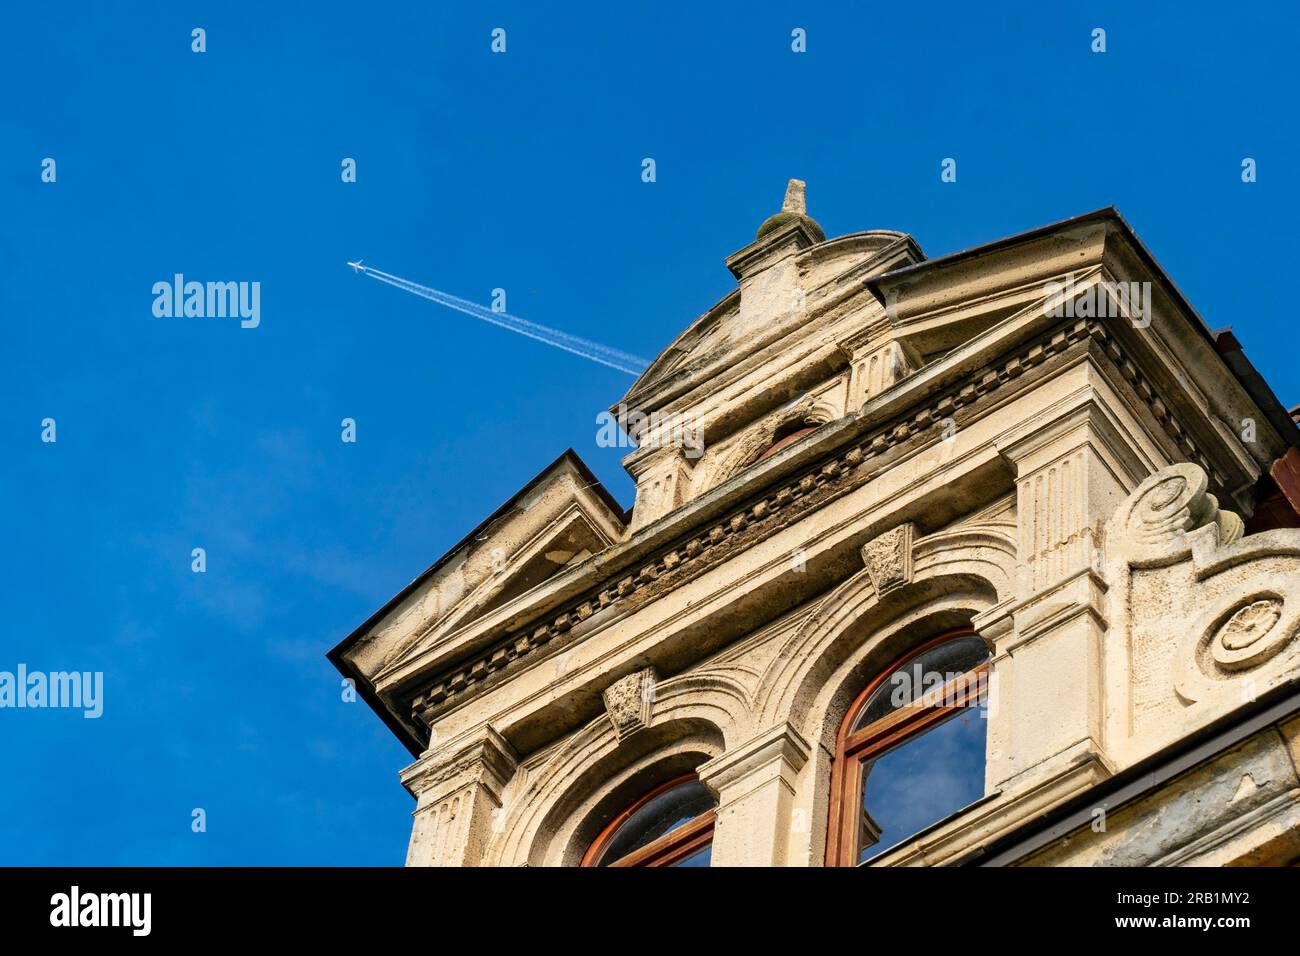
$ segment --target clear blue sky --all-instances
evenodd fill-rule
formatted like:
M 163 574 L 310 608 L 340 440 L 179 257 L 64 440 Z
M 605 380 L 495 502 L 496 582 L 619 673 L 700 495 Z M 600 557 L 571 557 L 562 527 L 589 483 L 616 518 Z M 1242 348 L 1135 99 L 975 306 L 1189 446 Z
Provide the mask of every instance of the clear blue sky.
M 160 2 L 17 5 L 0 32 L 0 310 L 4 603 L 0 669 L 104 671 L 105 713 L 0 710 L 0 864 L 400 864 L 414 806 L 395 776 L 410 757 L 363 703 L 344 703 L 325 652 L 568 446 L 577 449 L 625 504 L 631 496 L 616 450 L 595 448 L 595 414 L 619 399 L 631 378 L 351 274 L 351 258 L 482 303 L 503 287 L 512 313 L 651 358 L 734 283 L 722 264 L 779 205 L 787 178 L 806 178 L 810 210 L 831 236 L 873 227 L 910 231 L 932 257 L 1114 203 L 1212 327 L 1230 325 L 1285 404 L 1300 402 L 1291 301 L 1296 203 L 1295 20 L 1281 6 L 1102 3 L 981 5 L 640 4 L 579 11 L 525 4 Z M 152 316 L 152 285 L 180 272 L 193 279 L 261 282 L 261 324 Z M 958 159 L 958 182 L 940 183 L 942 158 Z M 489 52 L 492 28 L 507 29 L 507 54 Z M 1257 159 L 1259 182 L 1241 183 L 1242 157 Z M 358 421 L 357 444 L 339 441 L 343 417 Z M 191 28 L 207 29 L 207 53 L 191 53 Z M 191 573 L 191 548 L 207 549 L 207 573 Z M 1108 52 L 1092 54 L 1090 30 L 1106 28 Z M 358 182 L 340 182 L 342 158 L 357 159 Z M 57 444 L 40 442 L 43 418 L 57 419 Z M 790 52 L 793 28 L 806 29 L 808 53 Z M 57 160 L 57 183 L 41 183 L 42 158 Z M 642 158 L 657 160 L 657 183 L 641 182 Z M 207 833 L 191 832 L 193 808 L 207 810 Z

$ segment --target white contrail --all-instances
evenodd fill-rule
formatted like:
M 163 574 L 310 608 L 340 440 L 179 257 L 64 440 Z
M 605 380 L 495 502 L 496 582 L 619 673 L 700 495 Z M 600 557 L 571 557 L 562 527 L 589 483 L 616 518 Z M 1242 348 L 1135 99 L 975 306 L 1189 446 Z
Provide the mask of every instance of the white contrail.
M 598 363 L 634 376 L 640 375 L 649 363 L 645 359 L 502 312 L 496 312 L 475 303 L 358 263 L 348 263 L 352 268 L 377 280 L 498 326 Z

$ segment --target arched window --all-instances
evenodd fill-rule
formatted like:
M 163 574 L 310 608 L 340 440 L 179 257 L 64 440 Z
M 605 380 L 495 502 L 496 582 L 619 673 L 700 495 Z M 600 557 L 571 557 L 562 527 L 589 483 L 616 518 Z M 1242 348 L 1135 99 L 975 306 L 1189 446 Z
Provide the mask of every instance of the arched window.
M 988 647 L 970 628 L 943 634 L 909 653 L 871 682 L 849 709 L 839 733 L 833 773 L 827 865 L 855 866 L 941 821 L 984 796 Z
M 671 866 L 708 867 L 710 862 L 716 800 L 695 774 L 688 774 L 669 781 L 647 793 L 617 816 L 601 833 L 583 856 L 581 863 L 583 867 L 664 867 Z
M 779 430 L 774 437 L 772 444 L 755 459 L 754 463 L 760 462 L 776 454 L 790 445 L 819 428 L 820 424 L 812 423 L 794 422 Z

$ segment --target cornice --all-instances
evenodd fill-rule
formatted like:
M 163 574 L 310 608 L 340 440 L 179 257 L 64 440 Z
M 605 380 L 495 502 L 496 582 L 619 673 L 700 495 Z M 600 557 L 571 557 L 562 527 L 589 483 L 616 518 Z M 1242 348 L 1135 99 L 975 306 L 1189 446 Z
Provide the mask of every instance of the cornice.
M 1182 456 L 1206 469 L 1213 490 L 1223 491 L 1223 478 L 1103 323 L 1096 320 L 1078 320 L 1012 350 L 933 396 L 922 396 L 902 413 L 848 441 L 793 475 L 777 477 L 758 493 L 605 580 L 542 618 L 516 629 L 427 679 L 410 682 L 416 691 L 390 695 L 395 706 L 408 712 L 415 726 L 423 726 L 459 704 L 494 686 L 526 664 L 526 659 L 567 646 L 617 615 L 623 616 L 739 554 L 868 481 L 878 469 L 881 458 L 899 446 L 919 438 L 1036 367 L 1075 346 L 1085 344 L 1095 356 L 1106 359 L 1147 408 Z
M 868 481 L 878 460 L 898 446 L 916 439 L 1030 370 L 1079 343 L 1094 341 L 1110 356 L 1111 339 L 1099 323 L 1081 320 L 1025 345 L 933 396 L 922 397 L 909 411 L 844 444 L 804 471 L 766 488 L 738 507 L 669 545 L 615 579 L 610 579 L 543 619 L 518 628 L 477 653 L 419 683 L 417 692 L 408 696 L 413 720 L 424 725 L 454 706 L 503 679 L 530 657 L 569 644 L 590 629 L 585 622 L 614 608 L 626 614 L 756 544 Z M 1169 429 L 1179 428 L 1165 408 Z
M 1212 487 L 1222 494 L 1226 486 L 1225 478 L 1215 467 L 1205 453 L 1175 416 L 1167 403 L 1160 398 L 1150 380 L 1140 372 L 1122 344 L 1102 322 L 1092 321 L 1088 332 L 1116 370 L 1150 412 L 1180 454 L 1184 456 L 1184 460 L 1198 464 L 1206 471 Z

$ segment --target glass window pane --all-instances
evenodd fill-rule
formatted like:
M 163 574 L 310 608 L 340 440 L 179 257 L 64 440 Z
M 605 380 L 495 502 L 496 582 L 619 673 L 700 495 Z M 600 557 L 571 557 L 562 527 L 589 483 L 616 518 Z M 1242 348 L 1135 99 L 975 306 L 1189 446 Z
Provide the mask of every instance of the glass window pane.
M 851 729 L 856 731 L 915 701 L 926 692 L 944 684 L 977 667 L 988 659 L 989 651 L 982 638 L 972 635 L 947 641 L 917 656 L 890 674 L 869 698 Z
M 704 867 L 706 868 L 711 866 L 711 844 L 704 847 L 687 857 L 673 864 L 674 867 Z
M 865 861 L 979 799 L 984 793 L 985 752 L 987 723 L 985 706 L 958 709 L 951 718 L 863 766 L 863 814 L 859 862 Z
M 690 780 L 673 787 L 653 797 L 630 815 L 611 837 L 597 865 L 606 866 L 687 823 L 716 805 L 712 794 L 697 780 Z

